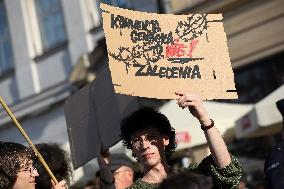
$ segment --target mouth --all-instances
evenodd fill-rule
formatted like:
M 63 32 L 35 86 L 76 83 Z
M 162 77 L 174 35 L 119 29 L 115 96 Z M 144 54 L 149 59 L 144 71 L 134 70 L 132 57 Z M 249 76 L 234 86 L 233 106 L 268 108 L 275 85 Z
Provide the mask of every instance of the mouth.
M 154 154 L 155 153 L 144 153 L 146 154 L 142 154 L 142 158 L 144 159 L 148 159 L 152 157 Z

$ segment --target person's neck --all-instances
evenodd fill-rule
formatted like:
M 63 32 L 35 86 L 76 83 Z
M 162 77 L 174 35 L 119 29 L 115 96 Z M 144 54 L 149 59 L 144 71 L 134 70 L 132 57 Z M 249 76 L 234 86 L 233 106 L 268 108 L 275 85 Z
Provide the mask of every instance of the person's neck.
M 144 181 L 148 183 L 159 183 L 163 181 L 167 176 L 169 172 L 169 168 L 167 164 L 168 163 L 160 163 L 155 166 L 151 168 L 146 168 L 145 173 L 142 179 L 142 181 Z

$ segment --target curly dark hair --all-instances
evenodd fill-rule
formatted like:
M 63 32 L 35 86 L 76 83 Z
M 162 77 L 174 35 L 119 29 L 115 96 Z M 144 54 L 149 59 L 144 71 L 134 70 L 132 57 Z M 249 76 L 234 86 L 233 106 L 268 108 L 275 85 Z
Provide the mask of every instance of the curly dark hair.
M 67 152 L 60 148 L 57 144 L 51 143 L 42 143 L 36 145 L 37 150 L 38 150 L 48 165 L 54 175 L 58 180 L 59 181 L 63 180 L 63 179 L 69 182 L 69 178 L 71 175 L 70 160 L 68 155 Z M 36 165 L 39 175 L 36 179 L 36 189 L 49 189 L 52 187 L 51 182 L 51 178 L 47 172 L 39 161 L 35 161 Z
M 175 151 L 176 147 L 175 131 L 174 128 L 172 128 L 170 123 L 167 117 L 161 113 L 157 111 L 152 108 L 146 107 L 145 107 L 138 110 L 122 120 L 121 125 L 121 139 L 123 140 L 123 144 L 129 149 L 132 149 L 131 140 L 131 136 L 136 132 L 144 129 L 148 127 L 153 127 L 157 128 L 162 135 L 165 135 L 169 137 L 169 143 L 165 148 L 165 153 L 167 157 L 167 158 Z M 135 154 L 132 153 L 133 156 L 136 157 Z
M 18 172 L 20 171 L 21 165 L 25 163 L 30 160 L 34 160 L 35 158 L 34 154 L 31 150 L 24 146 L 24 145 L 12 142 L 1 142 L 0 140 L 0 188 L 2 189 L 3 188 L 8 189 L 12 188 L 16 181 Z

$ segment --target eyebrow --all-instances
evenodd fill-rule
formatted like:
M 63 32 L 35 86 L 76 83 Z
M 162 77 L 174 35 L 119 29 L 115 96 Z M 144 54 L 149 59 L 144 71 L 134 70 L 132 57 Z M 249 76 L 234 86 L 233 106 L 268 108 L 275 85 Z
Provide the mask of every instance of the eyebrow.
M 21 164 L 20 167 L 24 168 L 23 167 L 25 168 L 28 167 L 33 166 L 33 161 L 29 160 L 26 162 Z
M 156 132 L 152 132 L 154 131 L 144 134 L 143 135 L 148 136 L 156 136 L 160 135 Z M 132 137 L 133 139 L 138 138 L 142 137 L 141 136 L 141 135 L 137 136 L 138 135 L 133 135 Z

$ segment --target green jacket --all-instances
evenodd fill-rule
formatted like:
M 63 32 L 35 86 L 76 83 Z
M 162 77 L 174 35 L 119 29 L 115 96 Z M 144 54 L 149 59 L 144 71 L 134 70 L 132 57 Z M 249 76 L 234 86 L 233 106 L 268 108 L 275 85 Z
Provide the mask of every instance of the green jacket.
M 190 171 L 212 177 L 214 185 L 214 189 L 233 189 L 238 188 L 239 182 L 242 175 L 242 170 L 240 165 L 237 160 L 234 156 L 231 157 L 232 159 L 231 163 L 227 166 L 226 167 L 221 169 L 216 166 L 211 155 L 209 155 L 198 165 L 195 164 L 190 166 L 189 168 L 181 170 L 182 171 Z M 127 189 L 153 189 L 157 188 L 159 184 L 152 184 L 145 182 L 140 179 L 138 179 L 132 186 Z

